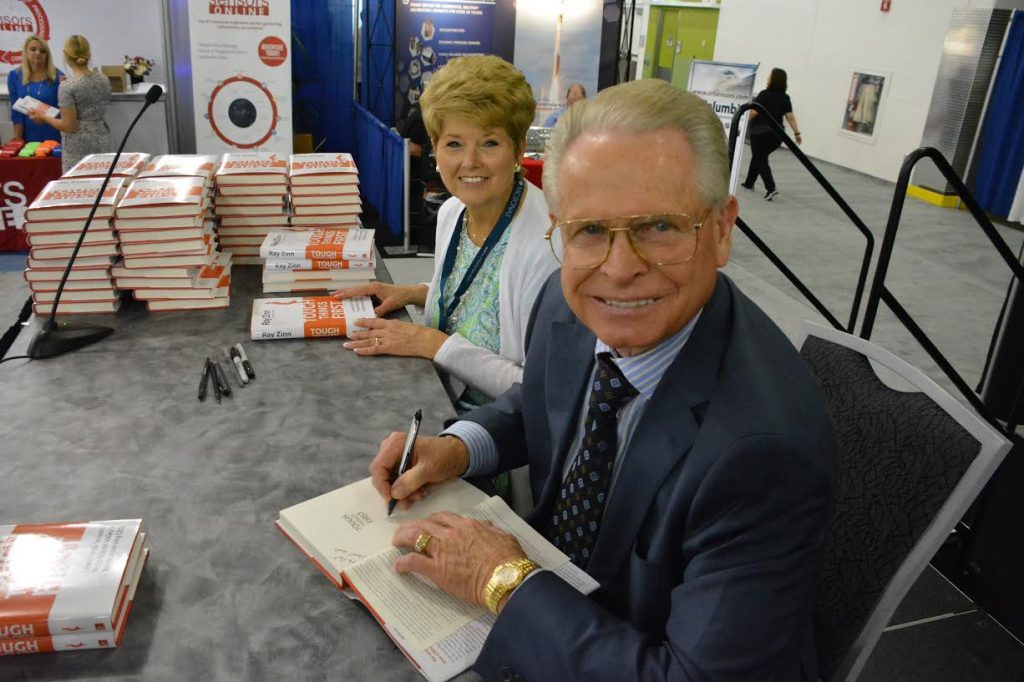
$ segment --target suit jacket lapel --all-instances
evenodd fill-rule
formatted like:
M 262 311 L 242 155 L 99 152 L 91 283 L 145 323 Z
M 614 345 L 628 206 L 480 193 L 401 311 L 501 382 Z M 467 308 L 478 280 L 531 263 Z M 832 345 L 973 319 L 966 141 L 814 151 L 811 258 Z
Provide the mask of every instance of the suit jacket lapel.
M 656 494 L 671 472 L 690 450 L 700 426 L 692 411 L 708 402 L 715 387 L 722 356 L 727 343 L 731 317 L 732 297 L 727 283 L 720 274 L 715 290 L 685 346 L 666 372 L 646 406 L 626 452 L 619 455 L 625 457 L 602 519 L 600 533 L 586 571 L 603 584 L 614 574 L 632 547 Z
M 561 474 L 565 458 L 579 420 L 582 400 L 594 362 L 593 354 L 596 338 L 592 332 L 582 324 L 574 321 L 565 323 L 559 322 L 552 324 L 546 362 L 545 375 L 550 378 L 545 384 L 545 406 L 550 437 L 550 464 L 541 493 L 535 497 L 538 504 L 529 517 L 531 521 L 546 510 L 561 484 Z

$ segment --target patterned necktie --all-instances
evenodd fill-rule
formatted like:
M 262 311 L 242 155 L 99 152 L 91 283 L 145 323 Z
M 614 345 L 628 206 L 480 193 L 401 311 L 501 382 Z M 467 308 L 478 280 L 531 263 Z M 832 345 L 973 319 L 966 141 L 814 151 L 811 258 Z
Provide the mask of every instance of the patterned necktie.
M 590 396 L 583 438 L 574 463 L 563 483 L 554 504 L 550 536 L 553 544 L 566 554 L 577 566 L 586 567 L 596 540 L 605 503 L 617 448 L 617 414 L 620 408 L 638 394 L 614 363 L 609 353 L 600 353 Z

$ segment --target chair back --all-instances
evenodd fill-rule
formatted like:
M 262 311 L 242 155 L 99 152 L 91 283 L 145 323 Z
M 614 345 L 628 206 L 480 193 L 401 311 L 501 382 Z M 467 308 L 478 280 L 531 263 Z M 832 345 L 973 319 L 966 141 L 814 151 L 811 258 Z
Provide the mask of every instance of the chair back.
M 1010 449 L 1010 441 L 914 367 L 872 343 L 840 331 L 806 323 L 796 344 L 824 391 L 837 432 L 839 448 L 839 493 L 815 599 L 814 624 L 821 680 L 855 680 L 900 602 Z M 874 368 L 896 375 L 900 389 L 889 387 Z

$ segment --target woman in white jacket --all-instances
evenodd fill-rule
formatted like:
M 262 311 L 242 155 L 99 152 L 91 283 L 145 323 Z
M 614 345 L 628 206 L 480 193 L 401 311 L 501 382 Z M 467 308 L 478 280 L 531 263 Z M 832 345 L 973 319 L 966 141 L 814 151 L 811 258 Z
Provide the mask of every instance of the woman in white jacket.
M 522 178 L 518 161 L 524 150 L 526 133 L 536 111 L 532 91 L 521 72 L 495 56 L 455 58 L 438 71 L 419 100 L 425 124 L 434 146 L 438 170 L 451 197 L 438 212 L 435 267 L 430 285 L 401 286 L 378 283 L 343 290 L 335 294 L 340 298 L 371 294 L 376 300 L 378 317 L 409 304 L 425 307 L 426 325 L 383 319 L 361 320 L 367 331 L 353 333 L 346 347 L 361 355 L 398 355 L 428 358 L 443 370 L 448 390 L 460 412 L 487 402 L 521 380 L 525 334 L 532 306 L 546 277 L 558 267 L 543 238 L 551 220 L 542 192 Z

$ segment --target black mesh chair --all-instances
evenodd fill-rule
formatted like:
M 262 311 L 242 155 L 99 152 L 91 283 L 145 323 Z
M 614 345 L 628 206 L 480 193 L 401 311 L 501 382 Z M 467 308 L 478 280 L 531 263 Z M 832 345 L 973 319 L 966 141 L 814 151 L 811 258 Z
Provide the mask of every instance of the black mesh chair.
M 824 390 L 838 434 L 840 461 L 839 494 L 813 614 L 821 680 L 855 680 L 900 602 L 1011 448 L 1008 440 L 914 367 L 870 342 L 833 329 L 807 324 L 802 328 L 797 345 Z

